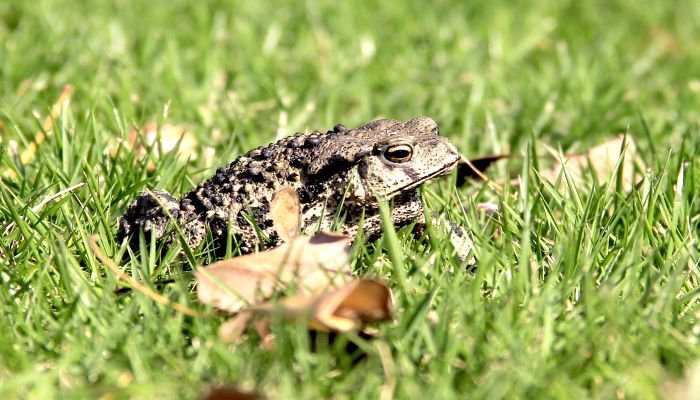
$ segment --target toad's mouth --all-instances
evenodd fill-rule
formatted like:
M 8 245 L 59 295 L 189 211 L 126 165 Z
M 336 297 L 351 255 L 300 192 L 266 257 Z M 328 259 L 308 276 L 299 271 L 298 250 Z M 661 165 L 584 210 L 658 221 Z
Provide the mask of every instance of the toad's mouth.
M 406 192 L 414 189 L 432 179 L 442 176 L 448 175 L 454 171 L 460 159 L 456 159 L 453 163 L 443 168 L 412 182 L 412 183 L 401 188 L 388 193 L 386 195 L 387 198 L 391 198 Z

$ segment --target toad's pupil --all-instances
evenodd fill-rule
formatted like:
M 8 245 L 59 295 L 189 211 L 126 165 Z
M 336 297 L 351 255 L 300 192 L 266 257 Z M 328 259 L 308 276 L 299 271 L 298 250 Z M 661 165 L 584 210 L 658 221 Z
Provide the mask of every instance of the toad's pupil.
M 392 150 L 391 152 L 391 156 L 395 158 L 403 158 L 408 157 L 409 153 L 410 152 L 406 149 L 399 149 L 395 150 Z
M 402 162 L 407 161 L 411 158 L 412 152 L 410 146 L 398 146 L 387 149 L 385 153 L 385 157 L 391 161 L 398 162 Z

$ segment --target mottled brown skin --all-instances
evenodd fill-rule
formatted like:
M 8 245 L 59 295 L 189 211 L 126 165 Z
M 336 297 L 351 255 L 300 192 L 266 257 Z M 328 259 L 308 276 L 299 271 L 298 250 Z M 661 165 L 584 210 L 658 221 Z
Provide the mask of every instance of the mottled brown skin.
M 173 237 L 170 220 L 159 204 L 161 202 L 179 224 L 192 249 L 198 247 L 209 231 L 219 246 L 226 244 L 228 230 L 232 232 L 242 252 L 251 252 L 261 245 L 274 247 L 282 242 L 274 228 L 269 211 L 272 197 L 276 190 L 291 186 L 297 191 L 301 202 L 302 222 L 305 231 L 330 228 L 342 203 L 342 231 L 354 238 L 363 219 L 363 230 L 369 237 L 381 233 L 377 196 L 392 200 L 392 220 L 396 227 L 423 220 L 423 207 L 417 193 L 417 187 L 429 179 L 450 173 L 457 165 L 459 153 L 447 139 L 439 135 L 437 123 L 429 117 L 421 116 L 405 123 L 386 119 L 374 121 L 355 129 L 338 125 L 326 133 L 315 132 L 290 136 L 268 146 L 254 149 L 235 160 L 228 166 L 217 169 L 216 174 L 186 194 L 178 201 L 167 192 L 155 191 L 158 201 L 148 194 L 136 198 L 120 221 L 117 237 L 120 241 L 127 237 L 138 240 L 139 229 L 170 241 Z

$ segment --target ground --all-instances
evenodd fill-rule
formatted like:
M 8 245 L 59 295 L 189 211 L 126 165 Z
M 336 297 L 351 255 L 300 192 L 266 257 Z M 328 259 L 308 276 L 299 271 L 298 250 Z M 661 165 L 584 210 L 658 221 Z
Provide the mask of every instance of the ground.
M 433 2 L 396 0 L 359 2 L 137 1 L 8 0 L 0 3 L 0 279 L 0 397 L 46 398 L 193 398 L 213 384 L 229 383 L 276 398 L 518 398 L 685 398 L 700 386 L 700 292 L 697 237 L 700 215 L 698 153 L 700 110 L 700 3 L 693 1 L 439 1 Z M 475 272 L 446 254 L 440 232 L 423 241 L 406 229 L 352 249 L 357 274 L 382 278 L 395 290 L 395 322 L 378 325 L 375 341 L 344 334 L 332 347 L 313 343 L 299 325 L 276 323 L 277 349 L 265 352 L 254 334 L 235 346 L 218 340 L 217 329 L 225 318 L 197 304 L 187 259 L 149 254 L 126 265 L 132 275 L 172 300 L 206 311 L 204 318 L 188 317 L 124 287 L 106 267 L 97 262 L 86 243 L 93 233 L 108 256 L 118 252 L 113 240 L 117 219 L 132 198 L 146 188 L 182 193 L 243 152 L 295 131 L 357 125 L 381 116 L 404 120 L 423 114 L 433 116 L 462 153 L 470 157 L 506 151 L 517 155 L 488 171 L 495 185 L 477 181 L 456 189 L 454 177 L 431 184 L 422 193 L 427 206 L 469 227 L 474 237 Z M 563 178 L 552 184 L 540 175 L 553 152 L 579 152 L 622 133 L 634 139 L 643 163 L 641 184 L 630 189 L 614 176 L 602 181 L 589 172 L 581 183 Z M 116 142 L 150 122 L 186 128 L 196 144 L 187 155 L 119 149 Z M 69 106 L 39 134 L 64 86 L 72 88 Z M 499 211 L 491 216 L 475 211 L 476 202 L 498 203 Z M 367 354 L 358 364 L 344 348 L 349 340 Z

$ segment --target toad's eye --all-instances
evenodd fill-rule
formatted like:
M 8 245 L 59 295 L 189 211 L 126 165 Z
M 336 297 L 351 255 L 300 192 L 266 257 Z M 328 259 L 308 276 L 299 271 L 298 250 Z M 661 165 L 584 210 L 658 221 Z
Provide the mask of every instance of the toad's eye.
M 398 163 L 402 163 L 410 161 L 413 155 L 413 148 L 408 144 L 396 144 L 388 146 L 384 149 L 383 155 L 385 159 L 391 162 Z

